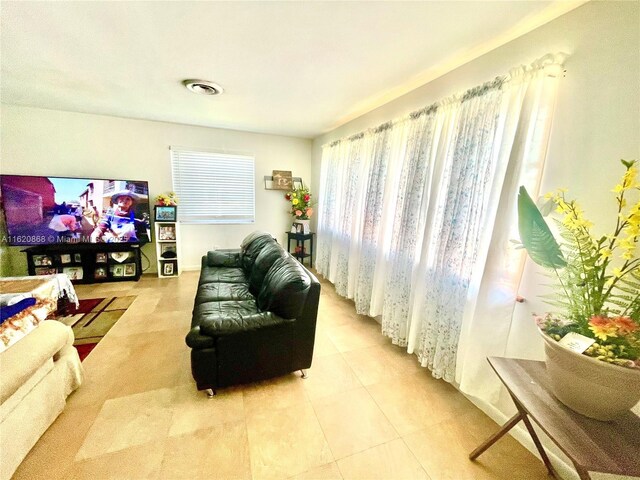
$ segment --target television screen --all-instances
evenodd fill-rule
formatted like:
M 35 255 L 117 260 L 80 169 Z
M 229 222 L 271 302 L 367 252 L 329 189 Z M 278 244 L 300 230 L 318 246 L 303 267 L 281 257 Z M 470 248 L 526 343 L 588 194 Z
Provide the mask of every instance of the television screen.
M 3 240 L 12 245 L 20 246 L 67 243 L 98 243 L 102 242 L 143 243 L 151 241 L 149 218 L 150 214 L 148 182 L 142 181 L 91 179 L 12 175 L 0 175 L 0 187 L 8 235 Z

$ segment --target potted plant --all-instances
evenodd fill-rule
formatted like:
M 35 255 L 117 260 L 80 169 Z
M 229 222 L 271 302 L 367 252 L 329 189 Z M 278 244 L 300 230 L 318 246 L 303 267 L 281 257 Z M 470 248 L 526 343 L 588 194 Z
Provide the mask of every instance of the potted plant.
M 297 223 L 303 224 L 304 232 L 306 234 L 310 232 L 310 218 L 313 212 L 310 190 L 303 186 L 285 194 L 285 199 L 290 202 L 290 207 L 289 211 L 295 218 Z
M 592 233 L 593 224 L 586 218 L 577 201 L 567 199 L 563 190 L 545 196 L 547 203 L 542 210 L 554 207 L 560 218 L 555 219 L 563 242 L 556 241 L 541 212 L 529 196 L 525 188 L 521 186 L 518 200 L 519 228 L 522 245 L 534 262 L 548 270 L 554 280 L 554 293 L 544 296 L 545 302 L 555 308 L 554 312 L 535 317 L 546 346 L 547 368 L 556 397 L 572 409 L 587 416 L 601 420 L 610 420 L 632 408 L 640 399 L 640 259 L 638 255 L 638 241 L 640 237 L 640 184 L 637 179 L 636 161 L 622 161 L 625 171 L 622 180 L 613 190 L 617 207 L 614 230 L 610 234 L 597 236 Z

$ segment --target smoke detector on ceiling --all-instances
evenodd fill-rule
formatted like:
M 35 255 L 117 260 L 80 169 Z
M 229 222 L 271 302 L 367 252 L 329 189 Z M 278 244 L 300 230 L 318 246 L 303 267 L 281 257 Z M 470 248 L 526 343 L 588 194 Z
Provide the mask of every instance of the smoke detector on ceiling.
M 224 92 L 223 88 L 216 83 L 204 80 L 188 79 L 182 82 L 185 87 L 191 91 L 198 94 L 205 95 L 218 95 Z

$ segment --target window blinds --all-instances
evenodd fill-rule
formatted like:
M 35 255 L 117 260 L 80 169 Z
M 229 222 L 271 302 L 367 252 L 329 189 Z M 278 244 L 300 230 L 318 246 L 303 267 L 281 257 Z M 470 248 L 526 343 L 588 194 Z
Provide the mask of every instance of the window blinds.
M 196 224 L 218 224 L 253 223 L 255 219 L 255 159 L 251 156 L 235 155 L 189 150 L 171 147 L 171 155 L 173 187 L 179 198 L 178 214 L 180 222 Z

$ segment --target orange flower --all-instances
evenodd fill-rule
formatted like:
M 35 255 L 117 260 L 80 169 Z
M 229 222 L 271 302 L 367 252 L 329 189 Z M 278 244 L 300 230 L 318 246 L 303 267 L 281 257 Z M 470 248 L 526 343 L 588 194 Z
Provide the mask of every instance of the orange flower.
M 306 213 L 307 216 L 310 217 L 311 217 L 313 213 L 313 209 L 311 208 L 307 208 Z
M 295 213 L 296 216 L 298 217 L 302 216 L 302 211 L 300 210 L 296 210 Z
M 589 328 L 594 334 L 598 339 L 605 340 L 609 337 L 617 337 L 618 326 L 614 322 L 613 320 L 603 316 L 592 316 L 589 322 Z
M 630 317 L 616 317 L 613 321 L 617 328 L 619 333 L 623 335 L 629 334 L 637 330 L 638 326 Z

